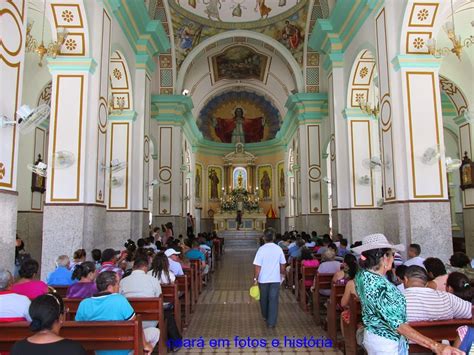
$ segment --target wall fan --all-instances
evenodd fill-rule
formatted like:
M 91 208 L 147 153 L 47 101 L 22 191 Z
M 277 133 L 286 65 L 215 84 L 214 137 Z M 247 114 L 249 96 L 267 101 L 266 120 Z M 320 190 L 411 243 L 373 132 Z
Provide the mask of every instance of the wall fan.
M 53 160 L 54 168 L 59 169 L 64 169 L 69 167 L 73 165 L 75 161 L 75 157 L 74 154 L 68 151 L 57 151 L 53 156 Z
M 104 164 L 102 164 L 102 169 L 107 170 L 114 172 L 117 172 L 123 170 L 127 167 L 127 163 L 125 162 L 120 162 L 119 159 L 113 159 L 108 166 Z
M 381 158 L 377 156 L 374 156 L 369 159 L 365 159 L 362 163 L 363 167 L 367 169 L 379 171 L 382 167 L 387 167 L 385 168 L 390 169 L 390 163 L 386 159 L 385 162 L 382 162 Z
M 147 184 L 145 185 L 151 188 L 155 188 L 159 186 L 160 185 L 160 181 L 158 179 L 154 179 Z
M 332 180 L 331 179 L 327 177 L 323 177 L 322 181 L 327 184 L 332 184 Z
M 42 162 L 38 162 L 38 164 L 27 164 L 27 168 L 32 172 L 40 176 L 45 177 L 46 177 L 47 173 L 47 164 L 46 164 Z
M 366 175 L 359 177 L 358 180 L 359 184 L 365 186 L 369 185 L 371 184 L 371 180 L 370 176 Z
M 19 117 L 18 121 L 8 120 L 7 116 L 0 116 L 0 128 L 11 126 L 17 124 L 22 134 L 26 134 L 32 131 L 35 127 L 39 125 L 44 121 L 49 118 L 50 114 L 50 106 L 44 104 L 32 109 L 27 105 L 21 106 L 16 112 Z
M 452 172 L 456 170 L 462 165 L 462 161 L 459 159 L 453 159 L 450 157 L 446 157 L 445 164 L 446 164 L 446 168 L 448 172 Z
M 122 186 L 123 182 L 123 178 L 121 177 L 112 176 L 111 181 L 110 179 L 110 183 L 112 187 L 113 188 L 117 188 L 121 186 Z
M 433 165 L 440 159 L 441 155 L 441 147 L 438 145 L 427 148 L 421 157 L 421 162 L 426 165 Z

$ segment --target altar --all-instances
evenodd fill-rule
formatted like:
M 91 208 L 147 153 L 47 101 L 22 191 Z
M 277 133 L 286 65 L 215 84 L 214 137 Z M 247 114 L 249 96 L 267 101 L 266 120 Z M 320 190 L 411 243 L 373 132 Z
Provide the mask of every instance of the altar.
M 242 216 L 242 225 L 240 226 L 240 230 L 247 231 L 254 230 L 258 231 L 262 231 L 265 229 L 266 219 L 266 214 L 259 212 L 247 214 L 245 212 Z M 231 230 L 237 230 L 236 213 L 226 212 L 214 214 L 214 226 L 216 231 Z

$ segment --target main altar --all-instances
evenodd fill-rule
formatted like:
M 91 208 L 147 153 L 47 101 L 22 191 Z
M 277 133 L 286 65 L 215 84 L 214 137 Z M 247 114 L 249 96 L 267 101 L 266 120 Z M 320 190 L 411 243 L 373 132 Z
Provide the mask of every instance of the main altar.
M 238 230 L 249 231 L 251 230 L 264 231 L 266 223 L 266 216 L 261 207 L 255 173 L 255 156 L 250 153 L 245 151 L 243 143 L 236 143 L 235 151 L 228 154 L 224 157 L 224 173 L 225 183 L 221 194 L 219 211 L 214 216 L 214 226 L 216 231 L 229 230 Z M 239 227 L 237 219 L 238 210 L 241 214 L 241 223 Z

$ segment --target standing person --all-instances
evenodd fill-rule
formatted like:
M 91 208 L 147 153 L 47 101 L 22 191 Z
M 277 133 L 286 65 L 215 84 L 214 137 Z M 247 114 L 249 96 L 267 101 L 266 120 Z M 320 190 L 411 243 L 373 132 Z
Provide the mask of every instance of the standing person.
M 387 272 L 391 269 L 394 258 L 394 250 L 403 251 L 404 245 L 391 245 L 383 234 L 375 234 L 364 237 L 361 247 L 352 248 L 354 252 L 361 254 L 362 268 L 355 277 L 356 292 L 360 298 L 362 313 L 362 319 L 365 327 L 363 344 L 369 355 L 391 354 L 408 355 L 408 345 L 406 339 L 423 346 L 438 354 L 463 354 L 463 352 L 449 346 L 437 342 L 421 334 L 410 326 L 407 322 L 406 301 L 402 294 L 394 284 L 390 283 L 386 277 Z
M 239 210 L 237 211 L 236 222 L 237 226 L 237 230 L 240 230 L 240 227 L 242 223 L 242 214 L 241 210 Z
M 260 247 L 257 252 L 253 263 L 255 267 L 254 278 L 254 284 L 258 284 L 260 291 L 260 299 L 261 313 L 269 328 L 275 328 L 278 315 L 278 307 L 280 284 L 282 275 L 284 275 L 286 262 L 284 254 L 281 248 L 274 243 L 275 231 L 271 228 L 267 228 L 264 232 L 263 237 L 265 244 Z
M 186 218 L 187 234 L 187 236 L 189 236 L 193 234 L 193 221 L 192 217 L 188 211 Z

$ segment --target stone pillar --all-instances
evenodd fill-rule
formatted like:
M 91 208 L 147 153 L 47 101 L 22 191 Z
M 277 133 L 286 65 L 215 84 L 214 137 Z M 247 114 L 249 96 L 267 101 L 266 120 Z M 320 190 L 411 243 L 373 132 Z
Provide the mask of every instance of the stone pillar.
M 0 48 L 0 116 L 5 116 L 7 121 L 17 121 L 16 112 L 22 101 L 22 88 L 25 52 L 26 18 L 26 0 L 17 0 L 9 2 L 0 2 L 1 23 L 0 30 L 0 36 L 3 40 L 3 44 Z M 13 272 L 15 247 L 15 236 L 17 228 L 17 213 L 18 195 L 17 191 L 18 143 L 19 128 L 14 124 L 0 129 L 0 223 L 2 231 L 0 235 L 0 244 L 2 248 L 0 255 L 0 266 Z
M 343 115 L 346 120 L 348 136 L 347 135 L 349 157 L 348 166 L 349 166 L 350 208 L 345 211 L 346 216 L 350 221 L 350 230 L 349 234 L 351 242 L 361 240 L 364 236 L 374 233 L 384 233 L 382 207 L 378 205 L 381 198 L 381 179 L 380 172 L 370 168 L 369 162 L 372 157 L 379 156 L 378 129 L 378 122 L 374 117 L 362 113 L 360 109 L 352 109 L 346 108 Z
M 298 194 L 301 198 L 301 202 L 296 223 L 297 230 L 316 231 L 325 232 L 329 230 L 329 223 L 327 187 L 322 178 L 326 175 L 326 165 L 322 163 L 322 138 L 328 129 L 327 118 L 327 95 L 322 93 L 318 94 L 300 94 L 291 95 L 286 104 L 290 115 L 284 119 L 293 119 L 298 126 L 296 134 L 299 144 L 299 156 L 297 176 L 297 181 L 299 188 Z
M 181 163 L 181 158 L 183 154 L 183 125 L 185 120 L 192 120 L 191 110 L 193 106 L 190 97 L 179 95 L 159 95 L 151 97 L 157 113 L 152 117 L 159 123 L 153 126 L 153 136 L 157 138 L 158 142 L 158 159 L 154 165 L 155 175 L 160 181 L 160 185 L 154 192 L 153 221 L 153 225 L 160 225 L 168 222 L 172 222 L 174 226 L 174 233 L 177 235 L 181 234 L 186 235 L 186 222 L 182 207 L 183 193 Z M 191 141 L 191 134 L 186 137 Z

